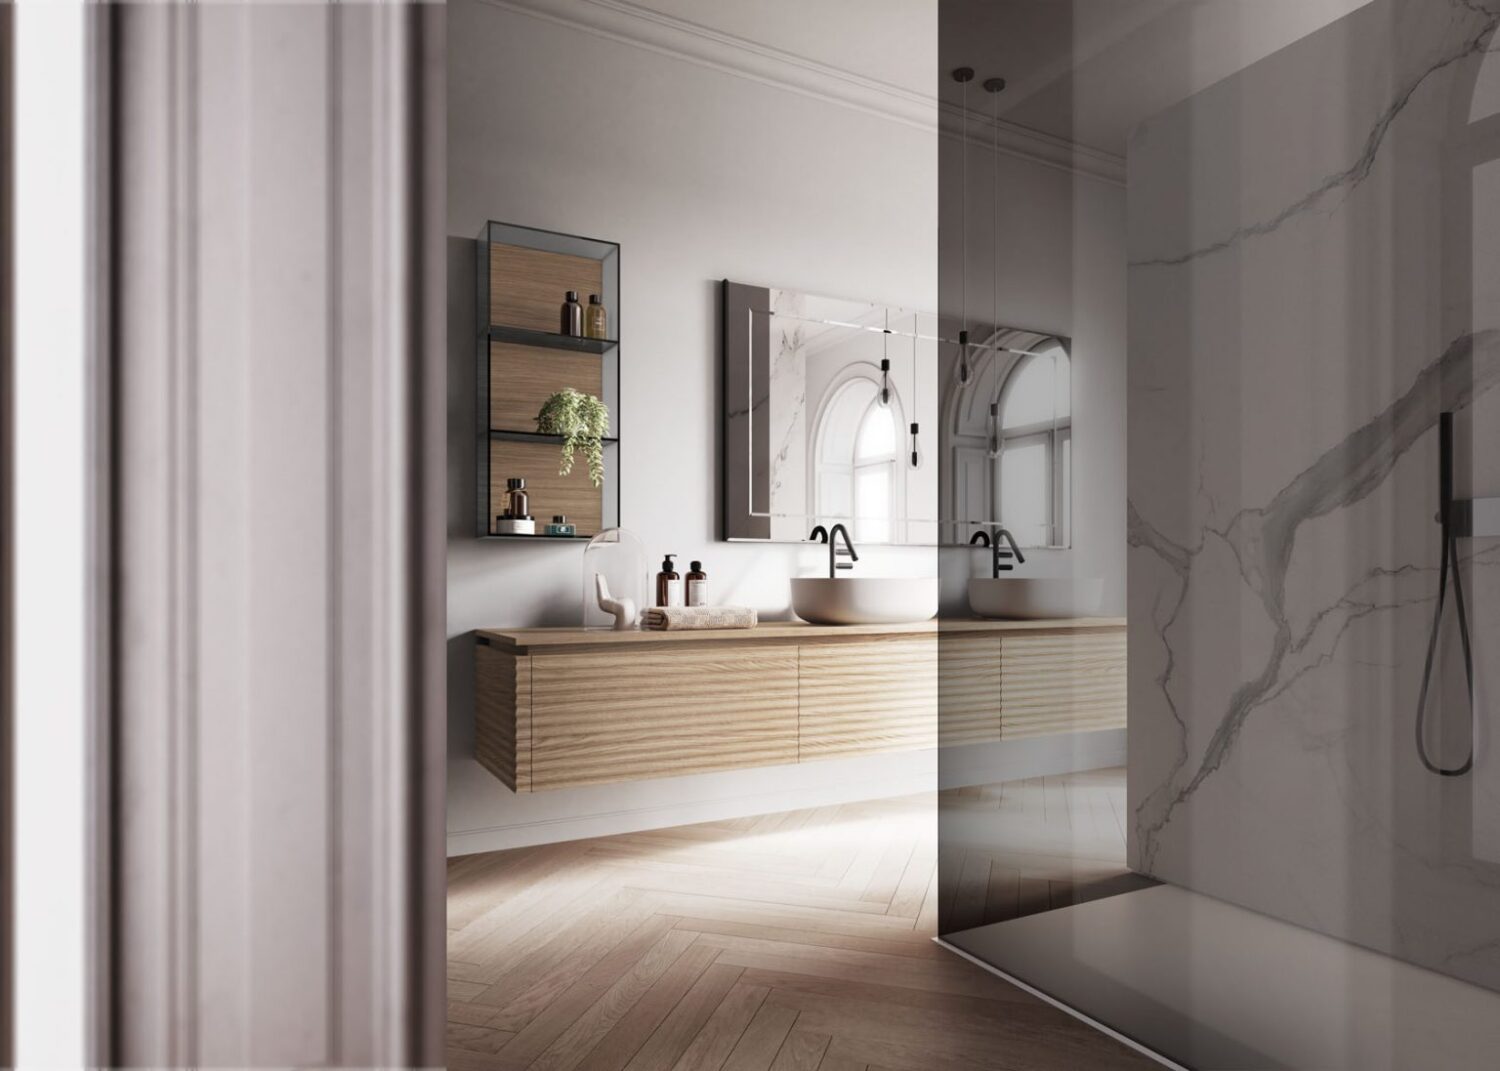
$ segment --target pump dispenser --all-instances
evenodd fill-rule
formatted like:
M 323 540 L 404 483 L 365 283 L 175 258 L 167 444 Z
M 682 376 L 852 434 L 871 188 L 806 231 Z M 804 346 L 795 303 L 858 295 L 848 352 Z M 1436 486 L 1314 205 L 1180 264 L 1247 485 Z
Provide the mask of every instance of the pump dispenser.
M 707 575 L 703 570 L 701 561 L 691 561 L 691 567 L 685 578 L 685 603 L 687 607 L 708 606 Z
M 656 598 L 655 605 L 659 607 L 680 607 L 684 604 L 682 580 L 673 563 L 674 554 L 666 554 L 662 563 L 661 569 L 656 578 Z

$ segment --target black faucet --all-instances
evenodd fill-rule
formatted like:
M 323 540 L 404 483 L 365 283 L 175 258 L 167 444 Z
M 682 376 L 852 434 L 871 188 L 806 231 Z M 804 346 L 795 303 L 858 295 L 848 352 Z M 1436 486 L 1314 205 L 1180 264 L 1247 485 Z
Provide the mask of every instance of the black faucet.
M 992 578 L 998 578 L 1001 571 L 1011 571 L 1014 567 L 1008 559 L 1014 558 L 1017 564 L 1024 564 L 1024 557 L 1010 532 L 1005 527 L 995 528 L 993 537 L 984 531 L 975 532 L 970 545 L 980 545 L 992 548 Z M 1001 537 L 1009 544 L 1009 551 L 1002 548 Z
M 849 570 L 853 568 L 852 561 L 857 561 L 858 557 L 846 527 L 841 523 L 832 526 L 831 530 L 821 525 L 816 526 L 810 534 L 809 539 L 828 544 L 830 548 L 829 559 L 829 578 L 835 578 L 837 569 Z M 846 550 L 837 549 L 837 539 L 840 535 L 843 539 Z M 846 556 L 852 560 L 849 562 L 836 562 L 838 556 Z

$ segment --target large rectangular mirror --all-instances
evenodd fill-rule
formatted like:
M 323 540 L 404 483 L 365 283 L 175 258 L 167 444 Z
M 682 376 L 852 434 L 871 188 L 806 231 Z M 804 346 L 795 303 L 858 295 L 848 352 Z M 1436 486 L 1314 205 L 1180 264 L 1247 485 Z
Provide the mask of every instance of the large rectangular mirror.
M 906 545 L 967 544 L 973 533 L 1004 525 L 1023 547 L 1070 545 L 1071 451 L 1070 343 L 1066 338 L 1008 327 L 972 331 L 967 348 L 945 335 L 936 314 L 725 281 L 722 290 L 723 429 L 722 522 L 725 539 L 789 541 L 804 540 L 814 524 L 845 523 L 857 542 Z

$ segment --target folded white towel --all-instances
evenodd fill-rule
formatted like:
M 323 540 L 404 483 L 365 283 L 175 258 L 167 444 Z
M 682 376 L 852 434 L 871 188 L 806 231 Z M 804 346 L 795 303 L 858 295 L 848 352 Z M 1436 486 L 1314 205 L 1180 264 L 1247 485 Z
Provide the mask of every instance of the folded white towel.
M 758 617 L 756 610 L 749 608 L 727 607 L 701 607 L 657 607 L 645 609 L 641 617 L 641 628 L 649 630 L 745 629 L 757 627 Z

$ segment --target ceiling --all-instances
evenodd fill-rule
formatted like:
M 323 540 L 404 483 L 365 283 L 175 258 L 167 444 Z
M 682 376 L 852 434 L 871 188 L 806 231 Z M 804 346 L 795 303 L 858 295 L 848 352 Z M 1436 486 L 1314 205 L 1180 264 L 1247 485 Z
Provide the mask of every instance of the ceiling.
M 913 93 L 959 103 L 962 89 L 945 75 L 949 67 L 974 66 L 979 79 L 969 87 L 969 106 L 989 115 L 993 102 L 977 84 L 991 74 L 1005 77 L 1009 86 L 1000 99 L 1000 116 L 1010 123 L 1102 151 L 1123 156 L 1129 133 L 1139 122 L 1361 7 L 1370 0 L 940 0 L 610 0 L 831 68 Z
M 1130 133 L 1139 123 L 1363 6 L 1369 0 L 943 0 L 940 33 L 943 68 L 972 65 L 980 80 L 994 73 L 1006 77 L 1008 85 L 1000 101 L 1002 118 L 1014 124 L 1122 156 Z M 948 79 L 940 90 L 944 100 L 957 104 L 962 88 Z M 988 112 L 990 101 L 970 84 L 970 104 Z
M 911 92 L 928 96 L 934 93 L 933 75 L 937 67 L 937 34 L 938 0 L 634 0 L 634 5 L 687 22 Z

